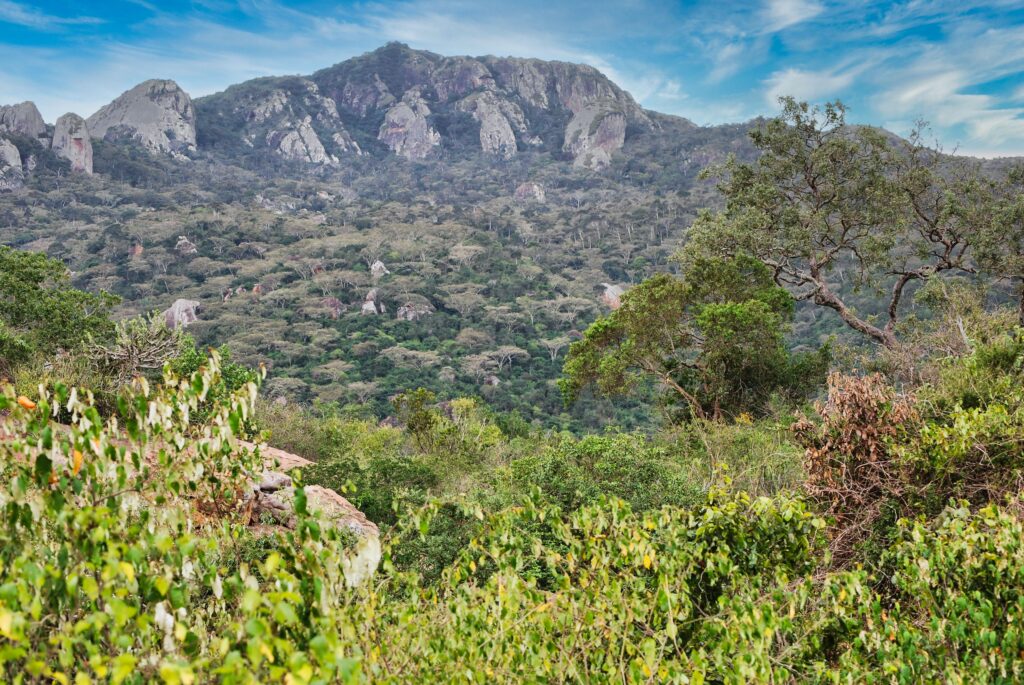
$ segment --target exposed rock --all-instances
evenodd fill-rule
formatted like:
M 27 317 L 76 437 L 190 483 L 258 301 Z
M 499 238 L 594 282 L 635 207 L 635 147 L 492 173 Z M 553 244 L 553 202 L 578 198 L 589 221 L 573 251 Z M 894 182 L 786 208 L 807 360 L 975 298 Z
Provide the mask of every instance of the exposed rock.
M 523 202 L 532 200 L 541 203 L 546 202 L 546 195 L 543 186 L 534 182 L 525 182 L 516 188 L 514 196 L 517 201 Z
M 292 130 L 282 131 L 271 131 L 266 138 L 266 143 L 277 154 L 286 160 L 312 164 L 336 164 L 339 159 L 327 153 L 322 143 L 311 124 L 311 117 L 307 116 Z
M 601 296 L 601 300 L 609 309 L 616 310 L 621 306 L 621 298 L 625 291 L 624 287 L 614 284 L 602 283 L 604 290 Z
M 444 102 L 456 97 L 460 97 L 477 90 L 491 90 L 495 88 L 494 78 L 485 64 L 476 59 L 465 57 L 448 57 L 443 59 L 431 75 L 431 84 L 437 96 L 438 102 Z
M 0 132 L 19 134 L 34 139 L 46 138 L 46 125 L 39 110 L 33 102 L 27 101 L 18 104 L 0 106 Z
M 396 320 L 414 321 L 434 313 L 434 308 L 428 303 L 424 301 L 408 301 L 397 309 Z
M 134 140 L 150 150 L 167 152 L 182 153 L 194 150 L 196 145 L 195 111 L 190 97 L 172 80 L 148 80 L 127 91 L 87 119 L 87 127 L 94 137 L 109 140 Z
M 369 290 L 361 307 L 360 314 L 363 315 L 375 315 L 385 313 L 386 309 L 383 304 L 379 302 L 379 297 L 377 289 L 375 288 Z
M 332 140 L 339 152 L 346 153 L 351 153 L 357 156 L 363 155 L 363 152 L 358 144 L 345 129 L 332 134 Z
M 196 101 L 198 117 L 202 123 L 217 121 L 227 130 L 241 130 L 244 142 L 253 147 L 266 145 L 276 154 L 290 161 L 321 165 L 334 165 L 342 155 L 362 155 L 361 149 L 348 132 L 339 116 L 336 103 L 330 98 L 323 95 L 315 82 L 301 77 L 273 77 L 257 79 Z
M 72 171 L 93 174 L 93 151 L 90 135 L 85 120 L 77 114 L 67 113 L 59 118 L 56 123 L 52 143 L 52 149 L 57 155 L 70 161 Z
M 440 134 L 431 127 L 426 118 L 432 113 L 416 88 L 406 93 L 402 101 L 388 109 L 377 138 L 395 153 L 408 159 L 425 159 L 440 143 Z
M 344 497 L 332 490 L 316 485 L 303 487 L 307 510 L 318 515 L 321 524 L 347 531 L 355 537 L 354 547 L 349 549 L 343 560 L 343 571 L 348 587 L 355 587 L 366 581 L 375 571 L 381 559 L 381 550 L 378 527 Z M 287 528 L 294 528 L 297 523 L 294 513 L 295 488 L 291 487 L 291 478 L 282 473 L 264 474 L 262 481 L 254 489 L 250 515 L 252 524 L 264 524 L 272 522 Z
M 613 152 L 621 149 L 624 143 L 627 122 L 624 114 L 616 109 L 614 104 L 606 102 L 586 106 L 576 113 L 566 128 L 564 150 L 574 157 L 574 166 L 595 169 L 603 168 L 610 163 Z
M 279 471 L 265 470 L 262 474 L 259 482 L 255 487 L 261 491 L 266 492 L 275 492 L 292 485 L 292 478 L 286 474 Z
M 347 83 L 341 94 L 341 101 L 345 103 L 349 109 L 356 111 L 362 116 L 366 116 L 370 110 L 386 108 L 396 102 L 396 98 L 381 79 L 379 75 L 375 73 L 369 87 L 362 86 L 356 83 Z
M 480 140 L 481 148 L 485 153 L 494 154 L 506 159 L 513 157 L 518 150 L 513 125 L 520 131 L 526 132 L 525 118 L 518 106 L 507 100 L 501 99 L 489 90 L 468 96 L 456 104 L 457 109 L 470 113 L 480 125 Z
M 23 185 L 24 175 L 20 153 L 17 147 L 7 139 L 0 138 L 0 191 L 16 190 Z
M 329 315 L 333 319 L 338 319 L 346 307 L 340 300 L 334 297 L 326 297 L 322 300 L 322 304 L 326 309 Z
M 197 314 L 201 306 L 200 302 L 194 300 L 184 299 L 177 299 L 172 306 L 163 312 L 164 319 L 168 328 L 175 329 L 179 327 L 185 327 L 199 320 Z
M 486 153 L 508 158 L 527 146 L 562 145 L 582 167 L 601 168 L 622 144 L 627 124 L 649 129 L 660 128 L 662 120 L 644 111 L 632 97 L 592 66 L 528 59 L 487 57 L 446 57 L 392 42 L 382 48 L 316 72 L 313 76 L 257 79 L 197 101 L 204 122 L 219 122 L 216 131 L 241 131 L 244 142 L 255 147 L 266 144 L 268 131 L 273 131 L 272 146 L 279 146 L 287 135 L 282 154 L 307 158 L 308 145 L 299 145 L 302 135 L 292 135 L 308 115 L 328 158 L 362 153 L 337 113 L 367 122 L 384 120 L 377 130 L 378 139 L 396 154 L 413 160 L 426 158 L 444 141 L 432 124 L 434 114 L 444 118 L 458 112 L 469 113 L 480 124 L 479 145 Z M 526 111 L 544 127 L 532 131 Z M 464 127 L 452 126 L 450 135 L 466 135 Z M 572 120 L 573 132 L 565 130 Z
M 370 268 L 372 277 L 375 281 L 380 279 L 384 276 L 390 274 L 390 272 L 382 261 L 378 259 L 373 262 Z
M 198 254 L 197 246 L 185 236 L 178 236 L 178 239 L 175 245 L 175 249 L 180 256 L 188 256 Z
M 501 380 L 495 375 L 489 375 L 485 377 L 483 382 L 484 386 L 497 387 L 501 384 Z

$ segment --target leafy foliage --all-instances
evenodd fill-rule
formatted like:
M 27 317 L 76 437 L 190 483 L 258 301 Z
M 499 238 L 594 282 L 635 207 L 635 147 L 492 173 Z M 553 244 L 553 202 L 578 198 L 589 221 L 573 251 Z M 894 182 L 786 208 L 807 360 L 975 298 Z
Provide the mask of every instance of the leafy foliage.
M 0 370 L 10 373 L 14 364 L 25 361 L 35 352 L 50 354 L 59 349 L 71 349 L 92 337 L 101 338 L 111 335 L 114 326 L 108 315 L 117 299 L 105 293 L 96 295 L 72 288 L 65 264 L 41 254 L 26 252 L 0 247 Z
M 773 284 L 768 268 L 756 260 L 743 256 L 728 260 L 696 259 L 689 267 L 682 281 L 663 273 L 652 277 L 623 296 L 621 307 L 594 323 L 585 333 L 583 340 L 573 344 L 567 357 L 562 388 L 568 402 L 576 399 L 584 387 L 594 383 L 605 395 L 629 391 L 642 377 L 651 377 L 671 389 L 688 404 L 687 409 L 697 416 L 763 412 L 771 395 L 776 392 L 799 397 L 815 387 L 815 376 L 823 374 L 828 364 L 827 349 L 819 353 L 815 364 L 793 358 L 784 345 L 784 324 L 793 314 L 793 301 L 785 291 Z

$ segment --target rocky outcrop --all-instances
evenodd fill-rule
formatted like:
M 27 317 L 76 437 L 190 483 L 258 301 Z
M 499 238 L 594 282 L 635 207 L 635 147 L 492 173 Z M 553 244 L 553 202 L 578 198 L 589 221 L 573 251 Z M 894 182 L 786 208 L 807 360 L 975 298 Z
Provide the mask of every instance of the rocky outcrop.
M 396 319 L 412 322 L 433 314 L 434 308 L 424 300 L 411 300 L 406 302 L 397 309 L 396 315 Z
M 271 131 L 266 138 L 267 145 L 279 156 L 289 161 L 321 165 L 328 164 L 337 164 L 338 158 L 328 154 L 319 138 L 311 125 L 311 119 L 308 115 L 291 130 L 281 131 Z
M 175 251 L 181 256 L 190 256 L 198 254 L 198 249 L 196 245 L 185 236 L 178 236 L 178 239 L 175 245 Z
M 195 300 L 183 299 L 177 299 L 172 306 L 163 312 L 164 320 L 168 328 L 173 329 L 180 327 L 186 327 L 194 322 L 198 321 L 198 311 L 201 307 L 201 303 Z
M 376 315 L 386 313 L 386 308 L 379 298 L 379 294 L 376 288 L 369 290 L 363 303 L 360 309 L 360 315 Z
M 376 281 L 382 278 L 386 275 L 390 274 L 390 272 L 382 261 L 378 259 L 373 262 L 370 267 L 371 275 L 374 281 Z
M 621 298 L 625 291 L 624 287 L 614 284 L 602 283 L 604 290 L 601 296 L 601 302 L 610 309 L 615 310 L 621 306 Z
M 425 101 L 420 95 L 419 89 L 408 91 L 401 101 L 388 109 L 378 134 L 378 139 L 396 154 L 411 159 L 423 159 L 429 156 L 440 143 L 440 136 L 436 130 L 431 127 L 427 120 L 431 112 Z
M 77 114 L 67 113 L 59 118 L 56 123 L 52 143 L 52 150 L 59 156 L 68 160 L 71 164 L 72 171 L 93 174 L 93 148 L 88 128 L 84 119 Z
M 525 118 L 522 111 L 515 103 L 500 99 L 490 90 L 468 96 L 455 105 L 458 110 L 470 113 L 480 125 L 480 145 L 482 151 L 507 159 L 513 157 L 517 152 L 516 136 L 512 126 L 521 132 L 526 132 Z
M 24 179 L 24 173 L 20 153 L 17 147 L 8 140 L 0 138 L 0 191 L 11 191 L 22 187 Z
M 613 154 L 624 146 L 627 121 L 625 114 L 617 109 L 614 102 L 601 102 L 583 107 L 573 117 L 566 129 L 563 149 L 574 158 L 574 166 L 595 169 L 600 169 L 610 164 Z
M 533 201 L 543 203 L 546 201 L 546 195 L 543 186 L 534 182 L 525 182 L 517 187 L 514 194 L 514 198 L 520 202 L 524 202 Z
M 11 133 L 25 136 L 34 139 L 46 138 L 47 128 L 41 114 L 35 104 L 29 100 L 18 104 L 0 106 L 0 133 Z
M 632 97 L 591 66 L 529 59 L 486 57 L 447 57 L 395 43 L 314 73 L 311 77 L 258 78 L 196 101 L 205 146 L 233 153 L 243 146 L 268 149 L 286 160 L 314 165 L 332 165 L 350 155 L 361 155 L 374 138 L 393 153 L 411 160 L 428 158 L 442 145 L 461 151 L 470 143 L 486 153 L 507 159 L 530 147 L 567 152 L 579 167 L 605 167 L 625 140 L 627 126 L 658 130 L 663 120 L 643 110 Z M 109 124 L 115 132 L 136 130 L 119 120 Z M 92 118 L 87 122 L 94 135 L 106 135 L 107 128 L 98 129 Z M 478 123 L 479 130 L 464 124 L 466 113 Z
M 245 144 L 252 147 L 268 147 L 277 155 L 289 161 L 317 165 L 334 165 L 345 156 L 362 154 L 361 148 L 346 129 L 340 117 L 334 100 L 323 95 L 316 83 L 301 76 L 259 79 L 229 88 L 225 91 L 196 101 L 197 115 L 202 126 L 215 126 L 220 130 L 238 130 Z
M 196 135 L 195 112 L 191 98 L 172 80 L 151 80 L 140 84 L 126 92 L 91 116 L 86 121 L 89 130 L 94 137 L 106 140 L 132 140 L 153 151 L 168 152 L 179 154 L 193 151 L 196 146 Z
M 355 587 L 362 584 L 373 575 L 381 559 L 381 552 L 379 528 L 345 498 L 333 490 L 317 485 L 303 486 L 307 511 L 319 517 L 319 523 L 351 534 L 355 541 L 343 559 L 343 571 L 348 587 Z M 266 469 L 253 479 L 248 508 L 250 525 L 258 526 L 274 525 L 293 530 L 297 524 L 295 513 L 295 486 L 288 471 L 312 465 L 308 460 L 262 444 L 259 448 Z M 243 446 L 254 450 L 254 444 L 242 442 Z

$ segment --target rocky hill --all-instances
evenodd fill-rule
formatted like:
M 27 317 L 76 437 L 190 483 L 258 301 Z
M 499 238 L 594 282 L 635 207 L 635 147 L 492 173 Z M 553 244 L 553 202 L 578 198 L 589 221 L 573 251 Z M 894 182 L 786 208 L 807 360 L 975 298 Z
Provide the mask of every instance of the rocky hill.
M 257 79 L 196 101 L 200 145 L 228 151 L 240 145 L 267 150 L 287 160 L 329 165 L 349 156 L 385 149 L 407 159 L 427 159 L 446 149 L 469 148 L 507 160 L 522 151 L 538 149 L 569 156 L 578 167 L 597 168 L 608 166 L 612 155 L 623 147 L 628 129 L 657 130 L 660 125 L 633 98 L 592 67 L 531 59 L 446 57 L 394 43 L 305 77 Z
M 732 154 L 749 157 L 748 125 L 708 127 L 642 109 L 632 97 L 592 67 L 529 59 L 448 57 L 393 44 L 309 75 L 255 79 L 194 101 L 173 80 L 147 80 L 85 119 L 70 113 L 48 126 L 30 102 L 0 109 L 0 243 L 47 253 L 66 262 L 78 287 L 120 295 L 123 316 L 162 311 L 173 325 L 185 325 L 202 345 L 229 344 L 237 361 L 271 367 L 266 393 L 284 400 L 323 401 L 385 416 L 393 394 L 422 385 L 443 399 L 476 395 L 520 420 L 571 429 L 613 418 L 626 427 L 651 418 L 634 403 L 586 399 L 567 411 L 555 386 L 567 345 L 632 284 L 676 265 L 671 261 L 698 209 L 717 203 L 714 187 L 697 179 L 701 169 Z M 815 343 L 837 326 L 810 309 L 798 315 L 795 339 Z

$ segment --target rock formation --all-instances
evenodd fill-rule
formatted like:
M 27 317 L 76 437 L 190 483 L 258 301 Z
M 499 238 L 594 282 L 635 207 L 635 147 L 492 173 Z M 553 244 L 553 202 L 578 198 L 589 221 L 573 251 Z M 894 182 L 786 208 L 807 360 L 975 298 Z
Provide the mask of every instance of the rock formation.
M 0 138 L 0 191 L 11 191 L 22 187 L 24 179 L 24 173 L 20 153 L 17 147 L 7 139 Z
M 91 139 L 85 120 L 77 114 L 67 113 L 59 118 L 56 123 L 52 143 L 52 149 L 57 155 L 70 161 L 72 171 L 93 174 L 93 152 Z
M 356 543 L 343 560 L 343 571 L 348 587 L 355 587 L 369 579 L 375 571 L 381 559 L 380 533 L 378 527 L 345 498 L 336 492 L 322 486 L 312 485 L 303 488 L 309 511 L 319 514 L 321 524 L 349 531 L 356 539 Z M 295 489 L 289 471 L 312 465 L 308 460 L 262 444 L 259 448 L 266 469 L 252 481 L 249 509 L 249 525 L 262 526 L 271 522 L 284 528 L 293 529 L 297 523 L 294 514 Z M 255 450 L 255 445 L 242 441 L 242 446 Z
M 201 123 L 217 122 L 225 129 L 238 130 L 245 144 L 252 147 L 267 146 L 277 155 L 289 161 L 317 165 L 333 165 L 345 156 L 362 154 L 362 150 L 346 129 L 340 118 L 335 101 L 322 95 L 316 83 L 300 76 L 258 79 L 197 101 L 197 116 Z
M 45 139 L 47 131 L 46 125 L 36 105 L 32 102 L 27 101 L 18 104 L 0 106 L 0 133 L 12 133 L 25 136 L 34 139 Z
M 132 140 L 153 151 L 181 153 L 193 151 L 196 145 L 195 111 L 190 97 L 172 80 L 148 80 L 127 91 L 87 119 L 87 126 L 93 136 L 105 140 Z
M 360 315 L 378 315 L 386 312 L 386 308 L 379 300 L 379 296 L 377 288 L 369 290 L 363 303 L 360 310 Z
M 175 329 L 179 327 L 185 327 L 199 320 L 197 314 L 201 306 L 200 302 L 194 300 L 184 299 L 177 299 L 172 306 L 163 312 L 163 317 L 168 328 Z
M 382 261 L 378 259 L 372 263 L 370 269 L 372 278 L 376 281 L 382 278 L 386 275 L 390 274 L 390 272 Z
M 388 109 L 378 134 L 378 139 L 396 154 L 411 160 L 426 158 L 440 144 L 441 138 L 437 131 L 432 128 L 426 118 L 432 113 L 416 88 L 406 93 L 402 100 Z
M 181 256 L 188 256 L 195 255 L 199 252 L 197 246 L 185 236 L 178 236 L 178 239 L 175 245 L 176 252 Z
M 322 305 L 326 310 L 331 319 L 338 319 L 346 307 L 340 300 L 334 297 L 324 297 L 321 302 Z
M 614 310 L 618 309 L 621 305 L 621 298 L 625 291 L 624 287 L 614 284 L 602 283 L 604 290 L 601 296 L 601 300 L 609 309 Z
M 524 134 L 527 130 L 523 112 L 515 103 L 501 99 L 490 90 L 468 96 L 456 104 L 457 109 L 471 114 L 480 125 L 480 143 L 482 151 L 508 159 L 514 156 L 517 152 L 516 136 L 513 127 Z
M 320 139 L 311 125 L 311 119 L 308 115 L 296 125 L 294 129 L 281 131 L 277 130 L 271 131 L 266 138 L 267 145 L 282 158 L 290 161 L 314 164 L 336 164 L 339 159 L 327 153 Z
M 622 148 L 624 143 L 627 122 L 625 114 L 615 108 L 614 103 L 602 102 L 585 106 L 575 114 L 566 129 L 563 149 L 574 158 L 574 166 L 597 169 L 607 166 L 611 162 L 612 153 Z
M 396 320 L 415 321 L 433 313 L 434 309 L 424 297 L 420 299 L 408 301 L 398 308 L 396 314 Z

